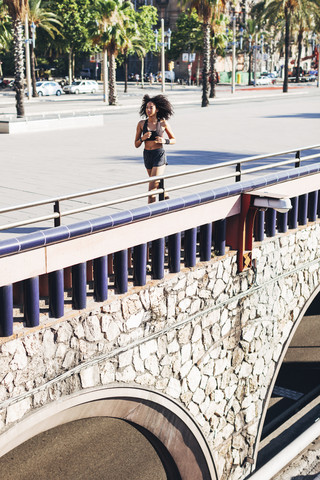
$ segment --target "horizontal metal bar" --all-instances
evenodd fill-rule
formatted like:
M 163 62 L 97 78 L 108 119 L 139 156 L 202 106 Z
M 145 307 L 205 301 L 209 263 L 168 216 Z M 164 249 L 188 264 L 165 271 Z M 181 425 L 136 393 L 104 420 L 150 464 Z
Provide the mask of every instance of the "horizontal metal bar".
M 19 222 L 12 223 L 0 226 L 0 231 L 1 231 L 22 226 L 30 224 L 37 223 L 48 220 L 49 220 L 60 217 L 58 213 L 54 213 L 46 216 L 38 217 L 35 218 L 30 220 L 30 219 Z
M 162 193 L 164 193 L 164 189 L 156 189 L 144 193 L 142 194 L 135 195 L 128 197 L 124 197 L 124 198 L 93 205 L 90 205 L 76 209 L 65 211 L 60 213 L 61 218 L 62 217 L 87 211 L 94 209 L 102 208 L 116 204 L 134 200 L 155 195 Z

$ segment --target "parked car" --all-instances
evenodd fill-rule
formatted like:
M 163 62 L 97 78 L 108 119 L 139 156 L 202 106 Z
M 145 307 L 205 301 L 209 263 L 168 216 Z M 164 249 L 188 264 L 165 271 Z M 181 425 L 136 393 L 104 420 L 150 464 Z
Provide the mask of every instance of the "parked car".
M 74 81 L 71 85 L 67 85 L 63 87 L 63 91 L 67 94 L 71 94 L 90 93 L 95 93 L 98 91 L 99 87 L 98 83 L 96 81 L 92 80 L 77 80 L 79 81 Z
M 256 84 L 259 85 L 269 85 L 273 83 L 273 79 L 271 77 L 267 76 L 261 76 L 261 77 L 257 79 Z
M 60 96 L 62 92 L 62 89 L 58 82 L 52 81 L 38 81 L 40 82 L 36 82 L 36 90 L 39 96 L 43 96 L 54 95 Z

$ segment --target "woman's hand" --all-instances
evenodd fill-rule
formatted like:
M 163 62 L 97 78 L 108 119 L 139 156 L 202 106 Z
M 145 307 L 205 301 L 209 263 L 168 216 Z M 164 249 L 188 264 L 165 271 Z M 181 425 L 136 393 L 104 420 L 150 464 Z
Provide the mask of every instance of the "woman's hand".
M 149 131 L 147 131 L 142 137 L 141 135 L 141 140 L 143 141 L 147 140 L 151 137 L 152 133 Z
M 162 137 L 158 136 L 155 138 L 155 142 L 158 143 L 163 144 L 165 143 L 165 139 Z

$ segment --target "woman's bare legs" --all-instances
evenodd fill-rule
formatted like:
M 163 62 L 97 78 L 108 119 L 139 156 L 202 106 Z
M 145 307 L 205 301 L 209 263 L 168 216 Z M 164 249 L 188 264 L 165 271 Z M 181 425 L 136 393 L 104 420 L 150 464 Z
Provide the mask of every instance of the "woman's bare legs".
M 163 175 L 165 168 L 166 165 L 161 165 L 163 166 L 154 167 L 151 169 L 147 169 L 147 170 L 149 177 L 158 176 L 159 176 Z M 157 189 L 159 186 L 159 180 L 157 181 L 153 181 L 149 182 L 149 191 Z M 156 199 L 155 195 L 150 195 L 148 198 L 148 203 L 153 203 L 157 200 Z

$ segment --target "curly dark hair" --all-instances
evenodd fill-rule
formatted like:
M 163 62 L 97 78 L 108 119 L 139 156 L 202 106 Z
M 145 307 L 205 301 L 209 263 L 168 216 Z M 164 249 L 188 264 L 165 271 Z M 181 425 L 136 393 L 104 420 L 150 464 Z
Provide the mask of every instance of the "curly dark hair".
M 174 113 L 173 108 L 171 104 L 165 96 L 160 94 L 152 97 L 146 94 L 143 98 L 142 103 L 140 110 L 140 115 L 147 117 L 146 111 L 146 107 L 148 102 L 152 102 L 156 107 L 158 111 L 157 116 L 158 120 L 166 120 L 170 118 Z

